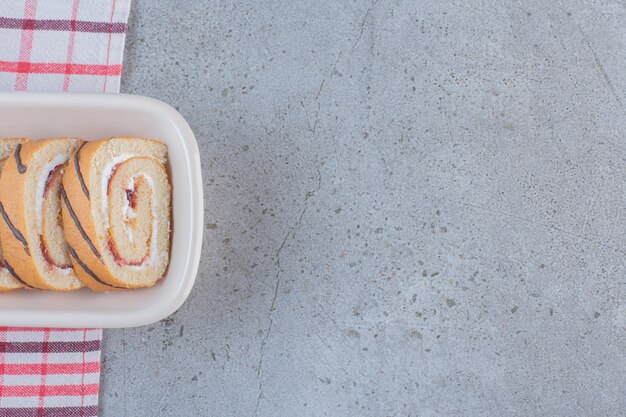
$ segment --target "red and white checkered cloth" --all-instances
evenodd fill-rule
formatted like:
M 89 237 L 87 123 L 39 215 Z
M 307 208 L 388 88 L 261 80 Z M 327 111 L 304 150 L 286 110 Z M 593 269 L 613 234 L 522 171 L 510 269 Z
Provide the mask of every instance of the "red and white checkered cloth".
M 5 0 L 0 2 L 0 90 L 119 92 L 126 25 L 131 0 Z M 0 327 L 0 417 L 78 417 L 97 416 L 100 368 L 101 329 L 37 329 Z
M 0 89 L 5 90 L 115 92 L 119 91 L 126 26 L 131 0 L 7 0 L 0 2 Z
M 0 417 L 65 417 L 98 416 L 98 402 L 100 367 L 101 329 L 56 329 L 0 328 Z

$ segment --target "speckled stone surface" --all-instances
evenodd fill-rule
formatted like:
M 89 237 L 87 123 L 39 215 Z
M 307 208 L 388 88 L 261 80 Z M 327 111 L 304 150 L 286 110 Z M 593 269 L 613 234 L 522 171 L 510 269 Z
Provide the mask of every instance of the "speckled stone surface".
M 160 98 L 178 108 L 194 129 L 202 156 L 206 214 L 203 255 L 197 282 L 186 304 L 170 318 L 146 327 L 104 332 L 101 416 L 623 416 L 626 409 L 626 209 L 626 5 L 616 0 L 527 2 L 514 0 L 332 1 L 134 1 L 131 14 L 122 91 Z

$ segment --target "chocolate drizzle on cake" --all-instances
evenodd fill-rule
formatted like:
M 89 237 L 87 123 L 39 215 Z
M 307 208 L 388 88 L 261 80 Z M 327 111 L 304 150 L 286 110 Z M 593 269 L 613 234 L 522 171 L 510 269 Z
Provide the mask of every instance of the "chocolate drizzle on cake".
M 14 270 L 9 263 L 5 260 L 4 261 L 4 266 L 15 279 L 25 286 L 32 289 L 36 289 L 36 288 L 30 285 L 23 280 Z
M 84 193 L 88 200 L 90 200 L 90 196 L 89 191 L 84 181 L 79 162 L 79 154 L 82 149 L 86 144 L 88 142 L 84 142 L 78 149 L 75 153 L 74 156 L 74 164 L 78 179 L 80 183 L 82 189 Z
M 26 172 L 27 168 L 26 166 L 22 164 L 20 152 L 21 152 L 22 144 L 18 144 L 14 153 L 14 158 L 16 162 L 18 173 L 23 174 Z
M 80 259 L 75 251 L 72 247 L 68 245 L 68 249 L 70 254 L 86 273 L 92 278 L 101 284 L 110 287 L 114 288 L 125 289 L 125 287 L 121 287 L 110 284 L 102 280 Z
M 28 243 L 20 231 L 14 226 L 4 208 L 3 204 L 0 201 L 0 212 L 5 222 L 15 237 L 17 239 L 23 244 L 26 254 L 30 256 L 29 248 L 28 247 Z
M 67 208 L 70 215 L 83 238 L 87 243 L 96 257 L 101 260 L 101 256 L 82 226 L 71 205 L 68 198 L 65 190 L 62 185 L 61 190 L 62 199 Z

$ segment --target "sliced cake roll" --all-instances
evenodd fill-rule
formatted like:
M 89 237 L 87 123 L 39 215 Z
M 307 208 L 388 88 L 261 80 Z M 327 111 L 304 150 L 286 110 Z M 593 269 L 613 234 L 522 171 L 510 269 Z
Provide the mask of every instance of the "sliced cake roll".
M 117 137 L 83 144 L 75 153 L 63 177 L 63 220 L 71 258 L 78 276 L 90 288 L 97 291 L 108 291 L 123 288 L 134 288 L 152 286 L 163 276 L 169 262 L 171 189 L 166 168 L 167 146 L 161 142 L 145 139 Z
M 74 272 L 63 230 L 61 215 L 61 188 L 62 176 L 68 160 L 72 154 L 83 142 L 79 139 L 58 138 L 38 141 L 30 141 L 17 146 L 12 157 L 4 165 L 0 179 L 0 213 L 2 217 L 0 224 L 0 234 L 5 266 L 15 279 L 23 283 L 26 287 L 64 291 L 80 289 L 83 285 Z
M 0 245 L 0 291 L 6 291 L 24 287 L 22 283 L 11 274 L 11 268 L 10 263 L 8 267 L 4 266 L 4 259 Z M 0 138 L 0 171 L 7 161 L 16 155 L 15 151 L 17 146 L 22 144 L 28 140 L 24 138 Z

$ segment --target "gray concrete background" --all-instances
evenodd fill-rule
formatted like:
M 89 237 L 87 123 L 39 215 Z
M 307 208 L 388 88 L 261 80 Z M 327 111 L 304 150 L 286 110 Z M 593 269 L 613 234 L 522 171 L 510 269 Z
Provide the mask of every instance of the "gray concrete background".
M 176 106 L 194 128 L 202 155 L 206 212 L 203 257 L 196 285 L 187 303 L 169 319 L 147 327 L 105 331 L 101 416 L 624 416 L 626 408 L 626 181 L 626 7 L 623 1 L 401 0 L 353 1 L 161 1 L 133 0 L 122 90 L 159 98 Z

